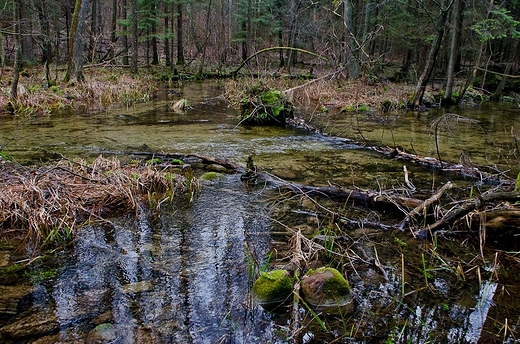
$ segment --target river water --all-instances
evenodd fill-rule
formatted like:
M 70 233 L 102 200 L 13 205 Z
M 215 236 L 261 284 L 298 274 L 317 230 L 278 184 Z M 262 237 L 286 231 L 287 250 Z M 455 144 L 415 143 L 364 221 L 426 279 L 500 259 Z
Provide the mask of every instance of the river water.
M 267 313 L 251 296 L 251 269 L 257 272 L 264 263 L 270 269 L 288 263 L 289 239 L 297 228 L 306 234 L 327 234 L 333 221 L 319 212 L 322 207 L 346 213 L 352 220 L 401 220 L 361 207 L 320 200 L 321 208 L 305 197 L 289 195 L 270 185 L 249 186 L 240 181 L 240 176 L 233 174 L 203 184 L 193 203 L 184 198 L 162 208 L 159 217 L 144 210 L 133 216 L 111 219 L 111 225 L 87 226 L 80 230 L 72 247 L 48 259 L 35 260 L 28 266 L 30 277 L 52 271 L 49 277 L 32 280 L 31 284 L 3 286 L 5 293 L 23 290 L 15 313 L 0 312 L 0 340 L 7 343 L 292 343 L 289 313 Z M 520 109 L 516 104 L 464 105 L 448 112 L 479 120 L 478 125 L 460 121 L 445 122 L 434 131 L 431 122 L 448 111 L 439 109 L 424 113 L 380 114 L 328 114 L 308 112 L 304 114 L 309 122 L 324 129 L 324 136 L 293 128 L 237 127 L 236 111 L 219 99 L 224 87 L 216 82 L 176 84 L 191 107 L 181 114 L 170 107 L 177 98 L 167 95 L 167 88 L 161 90 L 153 102 L 101 112 L 66 113 L 44 117 L 1 119 L 0 141 L 6 153 L 24 164 L 52 159 L 58 155 L 91 159 L 101 154 L 118 156 L 123 162 L 135 158 L 131 153 L 147 151 L 203 154 L 228 159 L 244 166 L 247 156 L 252 155 L 258 168 L 290 181 L 312 185 L 334 184 L 381 190 L 403 187 L 403 162 L 391 160 L 334 138 L 340 136 L 401 147 L 411 152 L 457 162 L 462 155 L 475 163 L 490 165 L 513 178 L 519 171 L 516 130 Z M 498 251 L 496 245 L 480 246 L 477 238 L 441 237 L 430 243 L 411 238 L 410 233 L 360 227 L 342 228 L 335 249 L 339 257 L 321 253 L 310 264 L 330 264 L 346 273 L 357 305 L 354 314 L 319 315 L 320 322 L 302 306 L 299 341 L 306 343 L 447 342 L 515 342 L 520 313 L 517 252 Z M 407 164 L 413 183 L 424 192 L 434 190 L 449 180 L 457 185 L 453 195 L 467 195 L 475 180 Z M 6 250 L 1 268 L 15 263 Z

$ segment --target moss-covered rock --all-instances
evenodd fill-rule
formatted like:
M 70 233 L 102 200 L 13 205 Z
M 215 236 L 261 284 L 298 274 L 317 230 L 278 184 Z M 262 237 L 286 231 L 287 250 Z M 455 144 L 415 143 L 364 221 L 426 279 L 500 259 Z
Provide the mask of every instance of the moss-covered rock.
M 259 278 L 254 283 L 252 289 L 253 294 L 258 301 L 264 308 L 269 307 L 276 306 L 288 300 L 293 290 L 293 282 L 288 270 L 274 270 L 269 272 L 262 272 Z
M 351 312 L 353 309 L 353 301 L 350 292 L 350 285 L 343 275 L 336 269 L 328 267 L 322 267 L 317 269 L 308 271 L 302 279 L 301 286 L 304 300 L 314 308 L 334 308 L 341 307 L 343 312 Z
M 220 173 L 212 171 L 211 172 L 207 172 L 203 174 L 199 177 L 199 180 L 203 183 L 214 183 L 225 178 L 225 176 L 221 173 Z

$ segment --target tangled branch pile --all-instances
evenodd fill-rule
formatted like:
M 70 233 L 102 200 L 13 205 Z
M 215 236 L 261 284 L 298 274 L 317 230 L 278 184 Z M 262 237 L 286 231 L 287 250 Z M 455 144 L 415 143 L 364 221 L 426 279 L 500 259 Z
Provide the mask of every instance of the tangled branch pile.
M 185 192 L 191 181 L 191 176 L 170 173 L 168 167 L 160 171 L 149 164 L 134 164 L 122 166 L 116 158 L 107 159 L 100 156 L 89 164 L 82 160 L 72 160 L 62 159 L 53 165 L 32 169 L 23 166 L 4 163 L 0 170 L 0 183 L 4 186 L 0 196 L 0 226 L 5 234 L 23 234 L 39 243 L 57 242 L 70 238 L 77 227 L 86 221 L 121 212 L 138 210 L 141 203 L 147 200 L 150 206 L 158 205 L 168 199 L 172 199 L 176 192 Z

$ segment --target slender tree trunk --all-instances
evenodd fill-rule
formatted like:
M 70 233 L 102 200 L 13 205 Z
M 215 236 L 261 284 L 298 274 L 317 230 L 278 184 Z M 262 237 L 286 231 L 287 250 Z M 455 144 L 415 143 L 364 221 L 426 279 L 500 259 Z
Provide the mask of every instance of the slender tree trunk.
M 97 17 L 98 7 L 99 0 L 91 0 L 92 2 L 90 30 L 89 45 L 90 54 L 91 58 L 91 62 L 94 62 L 95 58 L 96 50 L 96 43 L 97 37 L 99 30 L 99 26 L 97 21 Z
M 485 42 L 482 41 L 476 54 L 475 62 L 474 63 L 474 67 L 468 78 L 464 87 L 460 95 L 461 99 L 465 94 L 468 88 L 472 86 L 478 70 L 478 67 L 480 67 L 482 56 L 484 49 Z M 493 9 L 494 5 L 494 1 L 490 0 L 487 11 L 486 15 L 486 19 L 488 19 L 490 14 Z
M 164 42 L 165 66 L 171 66 L 170 45 L 170 41 L 169 36 L 170 38 L 169 30 L 170 24 L 169 26 L 170 12 L 170 7 L 168 3 L 164 3 L 164 33 L 165 37 Z
M 20 4 L 19 0 L 15 0 L 13 3 L 13 29 L 15 37 L 15 55 L 13 73 L 13 79 L 11 84 L 10 91 L 9 95 L 10 101 L 16 100 L 18 96 L 18 88 L 20 69 L 20 62 L 22 45 L 21 41 L 20 26 L 20 6 L 23 4 Z
M 129 65 L 129 46 L 128 44 L 129 30 L 128 26 L 124 26 L 123 30 L 125 31 L 123 35 L 122 36 L 122 42 L 123 54 L 122 61 L 123 65 Z M 128 17 L 127 12 L 127 0 L 122 0 L 123 4 L 122 9 L 122 15 L 123 21 L 127 21 Z
M 117 40 L 116 34 L 117 32 L 117 0 L 112 0 L 111 13 L 111 23 L 110 40 L 111 44 L 109 50 L 109 59 L 113 64 L 113 61 L 115 57 L 115 48 Z
M 152 49 L 152 60 L 151 64 L 154 65 L 158 65 L 159 63 L 158 51 L 157 42 L 157 25 L 155 19 L 152 23 L 151 31 L 152 33 L 151 43 Z M 154 0 L 151 4 L 151 13 L 154 19 L 156 18 L 157 14 L 157 4 Z
M 43 34 L 42 55 L 42 62 L 50 64 L 52 60 L 52 52 L 51 35 L 47 8 L 43 0 L 38 0 L 36 4 L 39 16 L 41 26 L 41 30 Z
M 299 0 L 290 0 L 288 7 L 287 23 L 288 31 L 288 38 L 287 36 L 288 41 L 287 46 L 290 47 L 295 47 L 296 39 L 298 24 L 298 16 Z M 289 50 L 287 54 L 287 58 L 285 61 L 285 68 L 287 73 L 291 73 L 291 69 L 294 61 L 293 50 Z
M 459 40 L 462 17 L 465 1 L 461 0 L 455 0 L 453 4 L 453 12 L 452 33 L 449 59 L 447 71 L 447 75 L 446 88 L 445 95 L 443 101 L 444 104 L 448 104 L 452 103 L 455 68 L 459 54 L 460 47 L 459 46 Z
M 202 76 L 203 70 L 205 66 L 206 53 L 207 49 L 208 39 L 210 35 L 210 18 L 212 7 L 212 0 L 209 0 L 206 19 L 206 30 L 204 34 L 204 39 L 202 51 L 201 64 L 200 62 L 198 74 Z
M 345 61 L 348 73 L 348 79 L 352 80 L 356 79 L 359 75 L 359 65 L 354 53 L 355 49 L 355 39 L 353 33 L 353 6 L 351 0 L 343 0 L 344 11 L 344 15 L 345 43 L 345 53 L 346 59 Z
M 131 46 L 132 50 L 131 57 L 131 71 L 133 75 L 137 74 L 138 70 L 138 10 L 137 8 L 138 4 L 138 0 L 131 0 L 131 28 L 132 42 Z
M 445 30 L 445 25 L 447 17 L 449 10 L 448 4 L 449 0 L 444 0 L 442 6 L 441 4 L 440 13 L 436 25 L 436 29 L 437 31 L 431 46 L 425 66 L 421 75 L 415 88 L 414 95 L 412 102 L 412 107 L 417 108 L 422 105 L 423 97 L 425 92 L 426 86 L 430 78 L 434 68 L 436 59 L 438 55 Z
M 513 42 L 511 43 L 507 53 L 508 60 L 506 63 L 506 67 L 504 73 L 500 82 L 492 96 L 490 98 L 497 101 L 502 94 L 505 87 L 510 79 L 505 75 L 510 75 L 513 67 L 514 62 L 513 61 L 518 51 L 518 39 L 512 39 Z
M 176 64 L 179 65 L 184 65 L 185 63 L 184 51 L 183 42 L 183 5 L 180 1 L 177 5 L 177 60 Z

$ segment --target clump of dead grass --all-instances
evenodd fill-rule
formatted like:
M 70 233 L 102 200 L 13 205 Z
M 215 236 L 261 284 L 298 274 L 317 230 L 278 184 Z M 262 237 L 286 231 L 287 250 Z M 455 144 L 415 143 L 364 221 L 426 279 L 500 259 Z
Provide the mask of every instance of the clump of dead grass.
M 128 105 L 149 100 L 156 90 L 155 82 L 152 77 L 133 77 L 124 69 L 115 67 L 103 68 L 88 68 L 84 69 L 85 81 L 77 83 L 67 83 L 61 82 L 65 69 L 61 68 L 53 77 L 52 84 L 48 86 L 42 68 L 35 67 L 23 72 L 20 79 L 17 99 L 13 101 L 8 98 L 10 86 L 8 81 L 12 79 L 12 71 L 6 68 L 2 72 L 2 78 L 5 82 L 0 82 L 0 108 L 17 115 L 45 115 L 57 110 L 78 105 L 97 110 L 104 109 L 114 104 L 121 104 Z
M 0 170 L 0 183 L 4 186 L 0 196 L 0 227 L 4 235 L 25 235 L 27 239 L 38 245 L 51 242 L 55 243 L 72 238 L 75 230 L 86 222 L 102 220 L 104 216 L 111 216 L 127 212 L 136 212 L 144 206 L 157 207 L 164 201 L 171 200 L 176 194 L 186 192 L 191 182 L 191 177 L 169 171 L 168 166 L 158 169 L 149 164 L 136 164 L 122 165 L 117 158 L 105 158 L 100 156 L 90 164 L 83 160 L 73 160 L 63 159 L 51 165 L 33 169 L 5 162 Z
M 225 98 L 232 104 L 237 105 L 246 96 L 244 92 L 259 82 L 264 83 L 267 87 L 286 92 L 291 100 L 295 105 L 307 108 L 347 111 L 369 110 L 374 111 L 394 111 L 406 108 L 408 99 L 413 92 L 413 87 L 405 84 L 398 84 L 366 78 L 350 81 L 339 72 L 334 73 L 312 80 L 300 80 L 266 77 L 260 81 L 255 79 L 247 78 L 229 81 L 226 85 Z

